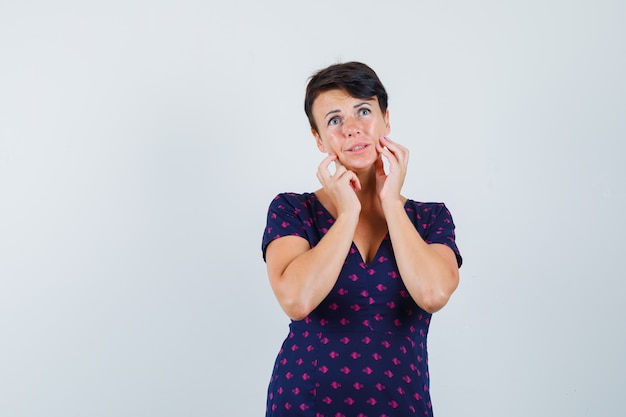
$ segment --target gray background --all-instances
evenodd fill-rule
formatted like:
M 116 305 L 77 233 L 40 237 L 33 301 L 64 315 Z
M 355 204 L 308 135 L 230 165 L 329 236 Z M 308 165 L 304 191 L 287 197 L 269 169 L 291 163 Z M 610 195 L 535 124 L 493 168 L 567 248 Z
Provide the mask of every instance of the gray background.
M 337 61 L 362 60 L 378 71 L 390 94 L 391 137 L 412 150 L 404 195 L 423 201 L 445 201 L 453 213 L 464 259 L 460 286 L 448 306 L 434 317 L 429 343 L 433 398 L 436 416 L 625 416 L 623 393 L 626 383 L 623 248 L 626 202 L 623 142 L 626 138 L 626 4 L 622 1 L 315 1 L 53 1 L 0 1 L 0 416 L 250 416 L 263 415 L 266 383 L 289 322 L 272 297 L 259 247 L 268 203 L 280 191 L 311 191 L 318 187 L 314 172 L 322 156 L 316 148 L 302 110 L 303 90 L 311 72 Z

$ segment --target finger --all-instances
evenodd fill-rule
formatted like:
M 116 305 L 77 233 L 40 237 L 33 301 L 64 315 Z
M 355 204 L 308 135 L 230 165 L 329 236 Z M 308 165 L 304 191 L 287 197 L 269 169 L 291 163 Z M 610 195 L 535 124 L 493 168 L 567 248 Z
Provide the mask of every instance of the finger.
M 384 162 L 382 158 L 382 156 L 383 155 L 379 156 L 375 162 L 375 171 L 377 176 L 387 175 L 386 174 L 384 168 Z
M 387 147 L 392 153 L 404 156 L 404 155 L 408 155 L 408 151 L 409 152 L 407 148 L 393 141 L 387 137 L 382 137 L 380 141 L 383 147 Z
M 339 160 L 337 156 L 334 160 L 335 166 L 336 168 L 343 167 L 344 167 L 340 160 Z
M 381 137 L 381 141 L 387 144 L 394 146 L 402 146 L 392 140 L 387 136 L 383 136 L 385 137 Z
M 328 170 L 328 169 L 334 160 L 335 161 L 337 158 L 337 154 L 333 153 L 330 153 L 323 159 L 320 165 L 321 166 L 322 166 Z
M 397 157 L 389 148 L 385 146 L 385 147 L 381 146 L 381 156 L 385 157 L 388 161 L 390 166 L 393 166 L 398 165 L 399 162 Z
M 357 175 L 353 171 L 347 170 L 344 166 L 340 165 L 336 174 L 333 179 L 339 184 L 345 185 L 349 185 L 352 189 L 357 190 L 361 190 L 361 185 Z
M 337 158 L 337 154 L 328 154 L 322 161 L 319 165 L 318 168 L 317 173 L 318 179 L 326 178 L 330 178 L 331 177 L 330 166 L 335 159 Z
M 338 179 L 344 175 L 344 174 L 349 171 L 344 167 L 342 166 L 338 166 L 333 176 L 333 178 Z
M 390 154 L 389 150 L 386 147 L 383 138 L 380 138 L 378 143 L 376 145 L 377 152 L 379 153 L 379 158 L 382 162 L 382 158 L 383 154 L 388 160 Z
M 358 191 L 362 190 L 361 189 L 361 185 L 358 177 L 354 172 L 350 171 L 347 172 L 351 175 L 349 175 L 349 183 L 353 190 Z
M 387 150 L 389 152 L 383 152 L 386 156 L 390 154 L 394 155 L 394 159 L 401 165 L 406 165 L 408 160 L 408 156 L 409 152 L 407 148 L 403 147 L 403 146 L 393 142 L 387 137 L 384 137 L 380 139 L 381 146 L 383 147 L 383 150 Z
M 383 146 L 387 147 L 393 152 L 402 152 L 408 150 L 405 147 L 397 143 L 392 141 L 392 140 L 385 136 L 385 137 L 380 138 L 380 141 Z

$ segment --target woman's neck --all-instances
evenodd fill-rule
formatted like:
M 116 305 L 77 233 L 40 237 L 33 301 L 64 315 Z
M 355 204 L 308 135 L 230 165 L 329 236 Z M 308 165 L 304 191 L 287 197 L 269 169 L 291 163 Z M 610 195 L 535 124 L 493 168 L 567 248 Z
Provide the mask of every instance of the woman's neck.
M 357 173 L 361 187 L 361 189 L 356 192 L 362 207 L 362 212 L 366 212 L 377 211 L 381 209 L 380 203 L 376 188 L 376 177 L 374 169 L 361 173 Z

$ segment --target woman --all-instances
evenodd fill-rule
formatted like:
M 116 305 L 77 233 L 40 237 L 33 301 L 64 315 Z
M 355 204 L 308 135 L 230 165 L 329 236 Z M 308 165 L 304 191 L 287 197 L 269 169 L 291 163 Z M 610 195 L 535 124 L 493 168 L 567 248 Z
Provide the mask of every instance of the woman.
M 431 315 L 445 305 L 458 284 L 461 258 L 454 240 L 454 226 L 450 213 L 442 203 L 420 203 L 403 197 L 400 193 L 407 170 L 408 150 L 387 137 L 390 131 L 387 93 L 374 71 L 363 63 L 352 62 L 333 65 L 318 72 L 309 81 L 306 92 L 305 108 L 318 149 L 327 155 L 318 167 L 317 175 L 322 187 L 313 193 L 280 193 L 270 205 L 262 247 L 271 285 L 281 307 L 291 319 L 290 331 L 278 355 L 269 387 L 266 416 L 363 417 L 431 415 L 426 340 Z M 384 167 L 382 157 L 388 159 L 388 174 Z

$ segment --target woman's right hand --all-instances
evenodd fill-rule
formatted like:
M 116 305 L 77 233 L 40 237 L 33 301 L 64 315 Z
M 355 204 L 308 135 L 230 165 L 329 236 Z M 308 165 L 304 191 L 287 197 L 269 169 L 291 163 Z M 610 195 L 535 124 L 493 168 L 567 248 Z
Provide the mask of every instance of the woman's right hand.
M 348 214 L 359 215 L 361 208 L 360 202 L 355 192 L 361 189 L 360 181 L 355 173 L 345 168 L 339 161 L 336 154 L 330 154 L 324 158 L 318 167 L 317 172 L 317 177 L 327 195 L 330 199 L 336 211 L 336 216 L 343 214 Z M 335 162 L 335 172 L 331 175 L 330 168 L 330 164 Z

